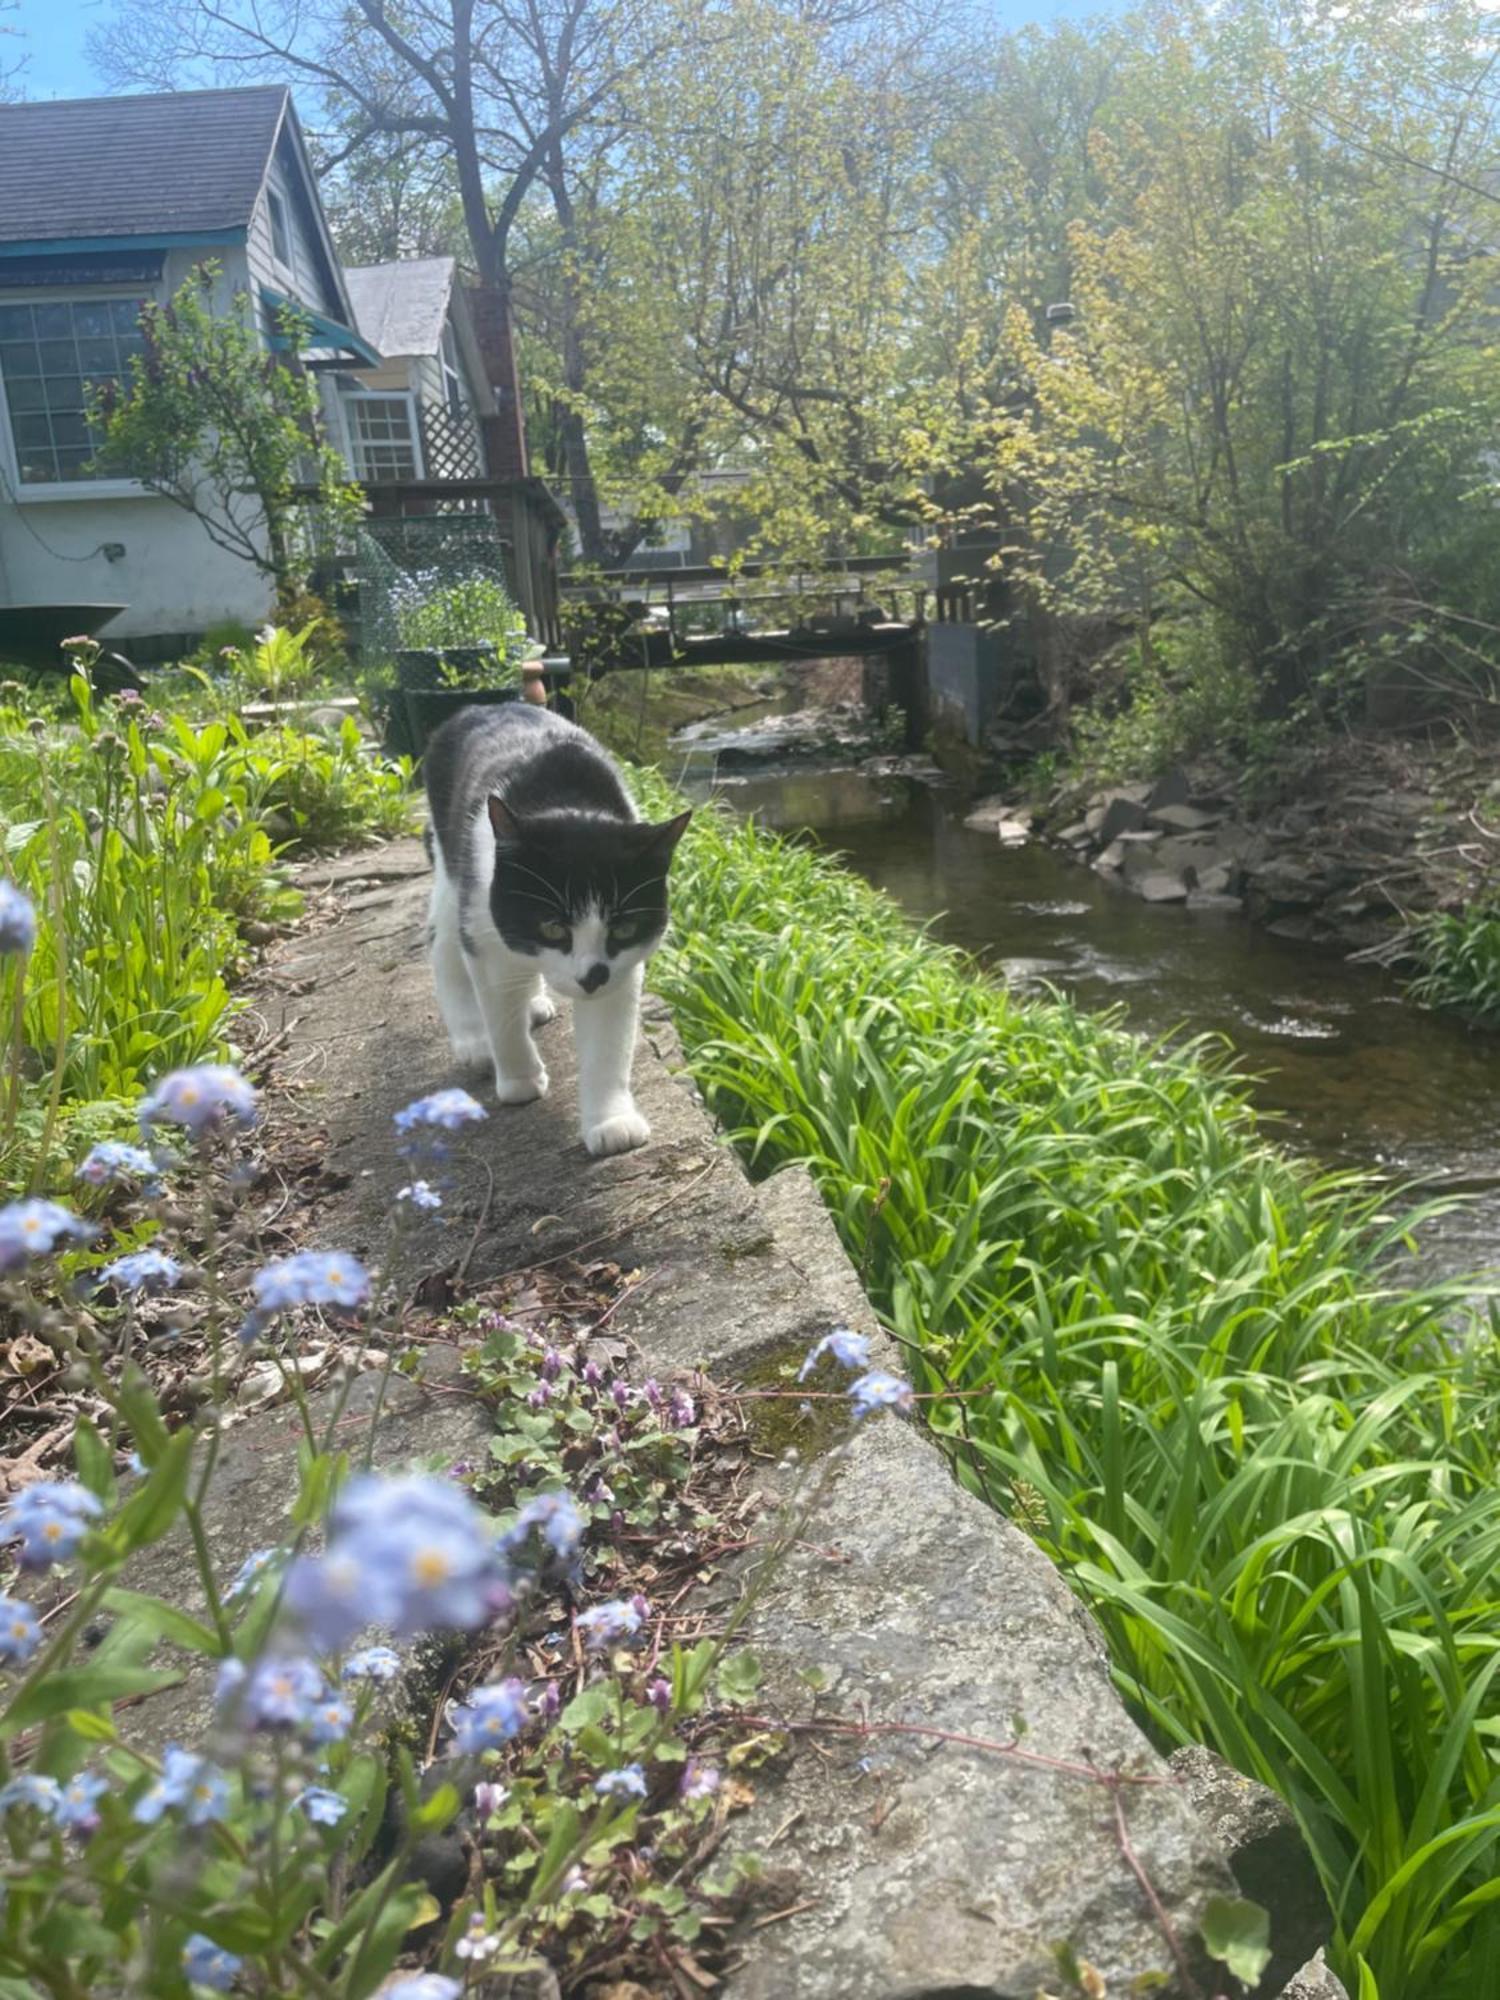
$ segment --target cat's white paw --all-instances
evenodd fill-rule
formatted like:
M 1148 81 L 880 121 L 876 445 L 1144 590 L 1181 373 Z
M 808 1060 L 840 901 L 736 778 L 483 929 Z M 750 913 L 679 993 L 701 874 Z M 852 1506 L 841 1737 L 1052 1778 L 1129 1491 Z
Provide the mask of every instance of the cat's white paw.
M 533 1028 L 544 1025 L 555 1019 L 558 1012 L 557 1003 L 550 994 L 543 992 L 533 996 L 529 1003 L 529 1022 Z
M 495 1093 L 497 1102 L 501 1104 L 523 1104 L 544 1096 L 548 1091 L 550 1079 L 546 1070 L 542 1068 L 528 1076 L 510 1077 L 495 1076 Z
M 643 1146 L 650 1138 L 651 1130 L 648 1120 L 632 1106 L 583 1129 L 583 1138 L 587 1151 L 595 1157 L 615 1155 Z
M 454 1063 L 457 1067 L 468 1070 L 488 1067 L 493 1059 L 487 1036 L 481 1032 L 471 1036 L 450 1036 L 451 1051 Z

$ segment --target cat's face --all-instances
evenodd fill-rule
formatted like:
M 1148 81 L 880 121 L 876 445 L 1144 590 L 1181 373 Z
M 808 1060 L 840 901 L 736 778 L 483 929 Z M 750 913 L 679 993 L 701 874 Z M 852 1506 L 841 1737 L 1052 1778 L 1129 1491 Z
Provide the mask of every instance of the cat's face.
M 667 873 L 676 846 L 692 815 L 687 811 L 665 824 L 623 823 L 577 812 L 547 812 L 521 819 L 496 797 L 488 801 L 496 852 L 490 902 L 495 925 L 509 950 L 535 959 L 553 992 L 581 1001 L 605 991 L 651 954 L 662 938 L 668 920 Z

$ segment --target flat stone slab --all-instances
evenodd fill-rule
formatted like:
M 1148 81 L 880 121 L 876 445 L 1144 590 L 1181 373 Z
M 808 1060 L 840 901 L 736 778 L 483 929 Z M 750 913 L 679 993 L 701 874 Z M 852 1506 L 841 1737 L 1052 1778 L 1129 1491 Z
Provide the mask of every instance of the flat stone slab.
M 941 1738 L 939 1730 L 1005 1744 L 1021 1726 L 1024 1753 L 1155 1781 L 1121 1788 L 1131 1846 L 1188 1948 L 1205 1898 L 1230 1884 L 1219 1850 L 1113 1692 L 1098 1631 L 1039 1549 L 961 1486 L 919 1426 L 885 1416 L 857 1432 L 846 1456 L 821 1465 L 826 1425 L 807 1429 L 808 1472 L 775 1472 L 774 1453 L 803 1434 L 794 1403 L 769 1404 L 780 1432 L 764 1475 L 773 1498 L 804 1476 L 825 1486 L 796 1550 L 753 1612 L 750 1639 L 768 1669 L 762 1703 L 787 1724 L 855 1718 L 893 1727 L 873 1741 L 789 1727 L 789 1754 L 753 1775 L 757 1802 L 730 1823 L 732 1841 L 793 1872 L 792 1909 L 742 1937 L 743 1961 L 722 1989 L 734 2000 L 913 2000 L 943 1994 L 1027 2000 L 1056 1981 L 1055 1947 L 1066 1942 L 1118 1992 L 1153 1974 L 1172 1982 L 1173 1956 L 1120 1846 L 1111 1790 L 1091 1777 Z M 817 1335 L 838 1323 L 878 1331 L 822 1202 L 805 1174 L 792 1170 L 756 1187 L 713 1131 L 685 1071 L 670 1020 L 649 1010 L 634 1077 L 654 1138 L 638 1153 L 591 1161 L 578 1138 L 567 1013 L 540 1033 L 553 1091 L 534 1105 L 497 1109 L 456 1154 L 446 1222 L 426 1251 L 434 1271 L 463 1264 L 470 1283 L 541 1261 L 607 1256 L 642 1273 L 612 1322 L 656 1373 L 705 1365 L 722 1385 L 779 1380 Z M 345 1184 L 307 1217 L 307 1240 L 377 1254 L 391 1195 L 404 1173 L 391 1114 L 421 1092 L 460 1080 L 487 1102 L 485 1081 L 455 1074 L 439 1027 L 422 950 L 426 886 L 410 842 L 385 851 L 382 877 L 394 893 L 284 947 L 269 984 L 293 985 L 287 1075 L 301 1080 L 299 1103 L 272 1113 L 327 1125 L 327 1164 Z M 433 1450 L 458 1458 L 471 1441 L 464 1402 L 414 1388 L 376 1462 Z M 257 1545 L 287 1500 L 287 1460 L 267 1451 L 227 1495 L 224 1555 Z M 738 1593 L 750 1571 L 724 1571 L 714 1589 Z M 296 1450 L 289 1413 L 275 1412 L 286 1455 Z M 900 1369 L 898 1351 L 880 1335 L 881 1364 Z M 806 1675 L 825 1677 L 815 1706 Z
M 1189 895 L 1188 886 L 1180 876 L 1160 870 L 1154 870 L 1132 877 L 1127 877 L 1134 892 L 1144 900 L 1154 903 L 1184 901 Z

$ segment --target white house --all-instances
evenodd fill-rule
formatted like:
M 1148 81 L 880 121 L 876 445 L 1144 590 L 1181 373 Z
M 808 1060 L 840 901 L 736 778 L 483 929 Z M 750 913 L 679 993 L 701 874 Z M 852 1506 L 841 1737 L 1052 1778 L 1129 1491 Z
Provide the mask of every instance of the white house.
M 138 315 L 146 299 L 166 300 L 205 259 L 218 264 L 223 305 L 247 295 L 266 346 L 278 343 L 278 308 L 293 303 L 311 326 L 304 363 L 318 375 L 328 433 L 356 476 L 397 496 L 405 483 L 484 477 L 481 421 L 496 409 L 452 259 L 431 259 L 346 272 L 339 266 L 289 91 L 279 86 L 0 106 L 0 607 L 121 603 L 128 608 L 104 633 L 147 656 L 229 619 L 257 624 L 271 608 L 271 584 L 253 565 L 217 548 L 194 517 L 131 481 L 95 476 L 86 410 L 90 385 L 123 375 L 139 346 Z

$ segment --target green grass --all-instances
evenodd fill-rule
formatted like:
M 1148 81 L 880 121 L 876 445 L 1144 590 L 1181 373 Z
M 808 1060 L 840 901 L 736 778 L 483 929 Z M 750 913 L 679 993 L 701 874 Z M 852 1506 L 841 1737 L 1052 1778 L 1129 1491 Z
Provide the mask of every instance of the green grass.
M 877 1307 L 910 1347 L 919 1387 L 972 1392 L 930 1408 L 960 1475 L 1009 1510 L 1060 1565 L 1105 1630 L 1119 1684 L 1160 1742 L 1207 1741 L 1294 1805 L 1335 1912 L 1334 1960 L 1361 2000 L 1472 2000 L 1492 1991 L 1500 1953 L 1500 1743 L 1496 1328 L 1479 1323 L 1455 1344 L 1456 1294 L 1402 1288 L 1403 1228 L 1351 1181 L 1317 1176 L 1264 1144 L 1240 1095 L 1207 1050 L 1157 1050 L 1065 1005 L 1016 1001 L 913 931 L 885 899 L 811 852 L 703 813 L 684 846 L 674 893 L 678 941 L 657 967 L 708 1101 L 759 1172 L 802 1161 L 814 1174 Z
M 1412 997 L 1425 1005 L 1462 1011 L 1481 1026 L 1500 1026 L 1500 916 L 1492 909 L 1476 907 L 1458 914 L 1436 914 L 1419 926 L 1413 945 L 1420 969 L 1408 987 Z

